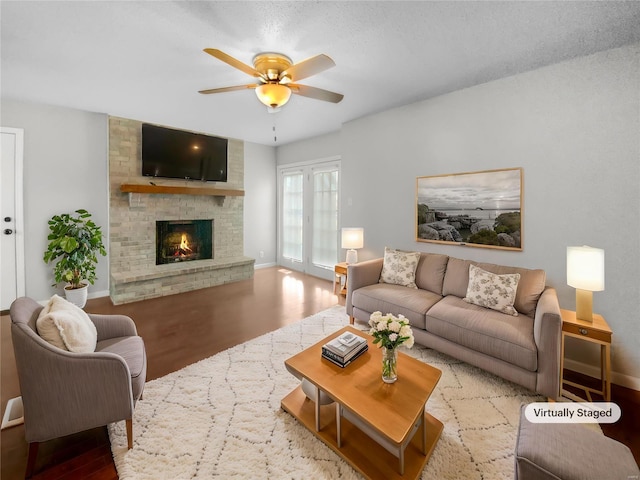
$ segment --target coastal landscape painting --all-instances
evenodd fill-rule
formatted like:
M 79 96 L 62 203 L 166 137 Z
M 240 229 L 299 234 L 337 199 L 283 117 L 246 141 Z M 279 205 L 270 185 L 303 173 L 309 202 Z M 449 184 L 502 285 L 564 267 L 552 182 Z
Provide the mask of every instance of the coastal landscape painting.
M 518 168 L 418 177 L 416 183 L 416 240 L 420 242 L 431 242 L 514 250 L 522 250 L 522 238 L 523 168 Z

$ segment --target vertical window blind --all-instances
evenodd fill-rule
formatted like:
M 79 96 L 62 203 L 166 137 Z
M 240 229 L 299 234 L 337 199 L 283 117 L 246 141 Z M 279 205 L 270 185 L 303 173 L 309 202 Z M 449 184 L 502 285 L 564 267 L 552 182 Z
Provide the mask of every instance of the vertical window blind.
M 288 173 L 283 176 L 282 215 L 282 255 L 292 260 L 301 262 L 303 259 L 303 238 L 304 214 L 303 210 L 304 188 L 303 182 L 305 177 L 301 172 L 295 173 Z
M 338 221 L 338 169 L 328 171 L 317 171 L 313 173 L 313 222 L 312 253 L 311 261 L 315 265 L 323 267 L 333 268 L 338 258 L 337 243 Z

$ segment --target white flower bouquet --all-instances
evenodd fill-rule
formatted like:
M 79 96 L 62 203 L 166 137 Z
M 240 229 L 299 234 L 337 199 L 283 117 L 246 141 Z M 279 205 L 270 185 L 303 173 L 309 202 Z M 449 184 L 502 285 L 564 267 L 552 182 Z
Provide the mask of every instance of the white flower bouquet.
M 411 348 L 414 343 L 414 337 L 408 320 L 402 315 L 395 316 L 391 314 L 384 315 L 379 311 L 371 313 L 369 324 L 371 328 L 369 332 L 374 338 L 373 344 L 389 349 L 395 349 L 401 345 Z

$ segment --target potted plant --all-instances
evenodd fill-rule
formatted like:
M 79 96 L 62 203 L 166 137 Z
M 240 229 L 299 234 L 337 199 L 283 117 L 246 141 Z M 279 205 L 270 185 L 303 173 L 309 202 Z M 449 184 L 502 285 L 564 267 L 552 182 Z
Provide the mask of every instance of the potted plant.
M 67 282 L 65 289 L 65 295 L 68 300 L 82 308 L 86 303 L 88 283 L 93 284 L 96 278 L 95 269 L 98 261 L 97 254 L 106 255 L 101 228 L 91 220 L 91 214 L 83 209 L 75 210 L 75 215 L 70 214 L 54 215 L 48 222 L 50 232 L 48 236 L 49 243 L 43 259 L 45 263 L 56 261 L 53 271 L 55 281 L 54 286 L 63 281 Z

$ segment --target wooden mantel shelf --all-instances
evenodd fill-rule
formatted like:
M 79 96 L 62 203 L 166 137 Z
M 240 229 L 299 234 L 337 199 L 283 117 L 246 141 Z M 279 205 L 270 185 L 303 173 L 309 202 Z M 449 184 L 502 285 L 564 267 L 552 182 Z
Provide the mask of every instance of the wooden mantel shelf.
M 244 196 L 244 190 L 214 188 L 210 187 L 182 186 L 155 185 L 147 184 L 121 184 L 120 188 L 122 192 L 129 193 L 164 194 L 204 195 L 221 197 L 228 196 Z

